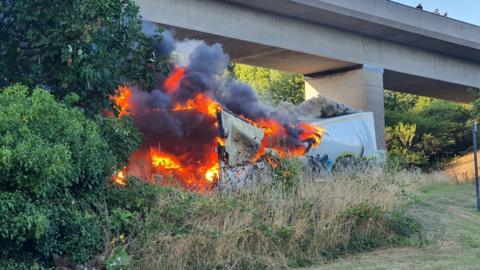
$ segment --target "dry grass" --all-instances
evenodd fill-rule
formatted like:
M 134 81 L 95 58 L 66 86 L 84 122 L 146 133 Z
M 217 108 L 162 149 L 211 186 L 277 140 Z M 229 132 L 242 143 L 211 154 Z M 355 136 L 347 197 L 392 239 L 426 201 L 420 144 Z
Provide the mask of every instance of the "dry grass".
M 128 244 L 128 250 L 132 256 L 135 269 L 277 269 L 304 265 L 310 262 L 331 258 L 347 252 L 354 252 L 396 243 L 414 233 L 414 226 L 408 216 L 403 216 L 398 210 L 405 202 L 406 192 L 412 182 L 425 177 L 419 173 L 405 172 L 387 174 L 379 167 L 360 174 L 355 172 L 318 177 L 313 181 L 304 175 L 293 175 L 291 180 L 295 183 L 286 190 L 283 184 L 260 186 L 231 192 L 227 194 L 218 192 L 200 195 L 167 189 L 160 196 L 144 224 L 139 230 L 138 236 Z
M 461 183 L 470 182 L 474 180 L 474 161 L 473 153 L 469 153 L 465 155 L 457 158 L 450 163 L 447 167 L 445 171 L 446 174 L 456 180 L 456 182 Z
M 357 254 L 305 269 L 317 270 L 336 269 L 340 270 L 359 269 L 367 270 L 380 269 L 479 269 L 480 239 L 480 214 L 476 207 L 475 186 L 470 183 L 460 183 L 453 178 L 451 182 L 446 176 L 439 173 L 432 175 L 425 175 L 420 179 L 426 182 L 415 186 L 419 187 L 414 193 L 417 198 L 417 202 L 409 207 L 408 211 L 414 216 L 421 225 L 421 234 L 427 244 L 419 248 L 406 247 L 402 248 L 383 249 L 378 251 Z

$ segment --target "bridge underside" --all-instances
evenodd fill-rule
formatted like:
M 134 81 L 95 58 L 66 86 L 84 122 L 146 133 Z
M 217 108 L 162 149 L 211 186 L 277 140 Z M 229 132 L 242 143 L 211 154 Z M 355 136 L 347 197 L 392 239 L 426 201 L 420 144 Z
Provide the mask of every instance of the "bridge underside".
M 164 28 L 172 31 L 177 39 L 196 39 L 205 41 L 208 44 L 221 43 L 233 62 L 246 64 L 302 74 L 308 77 L 314 78 L 361 68 L 361 63 L 347 62 L 305 53 L 236 39 L 222 36 L 165 25 L 160 25 Z M 471 101 L 471 96 L 468 92 L 469 87 L 467 86 L 389 70 L 385 69 L 383 76 L 384 88 L 396 91 L 460 102 L 467 102 Z
M 480 48 L 479 27 L 403 6 L 392 1 L 366 0 L 266 0 L 262 1 L 248 0 L 136 0 L 140 7 L 144 19 L 174 30 L 177 38 L 203 39 L 208 43 L 221 43 L 233 62 L 241 63 L 304 74 L 306 98 L 320 95 L 361 110 L 374 112 L 377 143 L 379 150 L 385 150 L 383 89 L 387 89 L 466 103 L 471 99 L 467 91 L 470 87 L 480 87 Z

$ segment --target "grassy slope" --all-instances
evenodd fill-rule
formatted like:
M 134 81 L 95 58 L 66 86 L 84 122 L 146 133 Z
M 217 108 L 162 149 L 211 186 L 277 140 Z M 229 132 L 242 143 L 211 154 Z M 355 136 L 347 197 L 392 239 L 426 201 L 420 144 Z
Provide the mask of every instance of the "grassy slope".
M 474 177 L 474 172 L 473 159 L 474 161 L 473 153 L 469 153 L 465 155 L 457 158 L 452 161 L 447 167 L 445 171 L 445 173 L 457 181 L 461 183 L 462 182 L 471 181 Z
M 448 184 L 436 184 L 421 189 L 418 195 L 419 201 L 411 210 L 422 224 L 422 232 L 427 240 L 427 244 L 422 248 L 395 248 L 357 255 L 337 260 L 332 263 L 310 268 L 312 270 L 335 269 L 480 269 L 480 215 L 475 208 L 475 193 L 473 184 L 462 184 L 458 185 Z

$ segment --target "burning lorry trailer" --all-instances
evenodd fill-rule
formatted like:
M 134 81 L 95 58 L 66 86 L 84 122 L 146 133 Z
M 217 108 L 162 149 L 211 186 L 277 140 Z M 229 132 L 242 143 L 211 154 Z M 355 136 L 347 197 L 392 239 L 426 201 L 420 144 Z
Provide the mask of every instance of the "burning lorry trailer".
M 310 148 L 315 147 L 319 144 L 323 133 L 323 129 L 300 122 L 286 127 L 274 119 L 261 119 L 255 122 L 243 116 L 239 116 L 225 108 L 211 99 L 202 95 L 196 95 L 192 99 L 188 99 L 183 103 L 177 103 L 167 112 L 157 108 L 150 110 L 143 110 L 141 115 L 131 114 L 134 122 L 144 135 L 146 139 L 140 149 L 131 155 L 129 163 L 126 167 L 118 172 L 114 179 L 119 184 L 123 185 L 126 176 L 134 176 L 147 182 L 165 185 L 173 185 L 178 184 L 189 189 L 201 191 L 206 190 L 219 186 L 239 186 L 238 182 L 244 182 L 244 173 L 256 169 L 254 165 L 259 163 L 264 164 L 266 160 L 274 160 L 280 157 L 293 156 L 303 156 Z M 137 119 L 149 118 L 154 119 L 165 113 L 170 114 L 191 124 L 188 132 L 179 137 L 173 136 L 160 136 L 151 138 Z M 127 87 L 121 87 L 115 102 L 120 103 L 125 99 L 132 109 L 132 105 L 128 101 L 133 101 L 137 95 L 145 94 Z M 122 107 L 124 112 L 131 111 Z
M 143 90 L 133 85 L 119 87 L 116 96 L 112 97 L 120 116 L 129 115 L 137 129 L 143 134 L 144 140 L 139 149 L 132 154 L 126 167 L 120 169 L 113 178 L 117 184 L 124 185 L 126 176 L 134 176 L 146 182 L 168 185 L 180 185 L 191 190 L 204 191 L 224 184 L 233 185 L 245 180 L 246 174 L 241 172 L 254 170 L 256 164 L 262 164 L 277 157 L 303 156 L 319 146 L 326 132 L 318 124 L 299 120 L 298 116 L 304 114 L 306 108 L 312 107 L 312 101 L 308 101 L 302 106 L 286 106 L 282 109 L 275 109 L 262 103 L 250 87 L 235 80 L 225 73 L 229 61 L 219 44 L 210 46 L 198 41 L 173 42 L 170 46 L 159 47 L 158 55 L 167 55 L 171 61 L 172 70 L 166 78 L 159 74 L 155 89 Z M 326 100 L 320 98 L 314 99 L 313 103 Z M 313 111 L 324 108 L 313 105 Z M 346 108 L 343 113 L 350 113 Z

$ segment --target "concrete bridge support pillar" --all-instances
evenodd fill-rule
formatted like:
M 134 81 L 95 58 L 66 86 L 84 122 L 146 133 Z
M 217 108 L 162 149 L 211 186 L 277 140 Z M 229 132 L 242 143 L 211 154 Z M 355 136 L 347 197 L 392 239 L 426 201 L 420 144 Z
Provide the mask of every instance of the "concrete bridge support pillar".
M 384 99 L 383 75 L 384 69 L 368 65 L 364 65 L 354 69 L 344 70 L 333 73 L 323 74 L 313 77 L 305 78 L 305 86 L 306 100 L 318 96 L 322 96 L 335 101 L 363 111 L 371 111 L 374 115 L 377 145 L 378 151 L 384 154 L 386 149 L 385 136 Z

